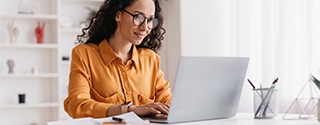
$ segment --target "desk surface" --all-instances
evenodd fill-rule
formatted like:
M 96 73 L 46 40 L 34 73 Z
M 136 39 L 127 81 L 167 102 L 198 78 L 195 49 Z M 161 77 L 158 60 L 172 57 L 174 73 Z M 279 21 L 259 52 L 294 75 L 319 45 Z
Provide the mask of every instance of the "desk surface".
M 221 125 L 320 125 L 320 122 L 318 122 L 317 118 L 301 119 L 287 120 L 283 120 L 283 114 L 278 116 L 278 117 L 271 119 L 254 119 L 253 114 L 249 113 L 237 113 L 237 115 L 235 117 L 224 119 L 211 120 L 195 122 L 180 123 L 176 125 L 195 125 L 193 124 L 202 125 L 214 125 L 212 124 Z M 289 114 L 292 116 L 298 118 L 298 115 Z
M 298 119 L 298 115 L 291 114 L 285 116 L 291 116 L 287 118 L 297 118 L 293 120 L 283 120 L 283 114 L 278 116 L 277 118 L 269 119 L 254 119 L 253 114 L 254 113 L 236 113 L 238 114 L 234 117 L 223 119 L 210 120 L 193 122 L 188 122 L 176 124 L 175 125 L 225 125 L 320 125 L 320 121 L 319 123 L 316 117 L 315 117 L 307 119 Z M 85 118 L 83 119 L 78 119 L 69 121 L 69 120 L 52 122 L 48 125 L 97 125 L 97 123 L 93 121 L 92 122 L 92 118 Z M 136 124 L 129 124 L 132 125 L 164 125 L 162 124 L 157 124 L 145 122 L 140 122 Z

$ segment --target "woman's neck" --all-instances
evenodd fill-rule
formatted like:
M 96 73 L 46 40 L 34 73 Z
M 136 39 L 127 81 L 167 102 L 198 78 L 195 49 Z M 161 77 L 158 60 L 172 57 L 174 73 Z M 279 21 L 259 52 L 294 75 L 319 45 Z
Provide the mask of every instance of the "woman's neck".
M 115 53 L 116 54 L 121 58 L 123 63 L 125 64 L 130 58 L 131 60 L 131 53 L 132 43 L 129 42 L 123 39 L 115 38 L 117 37 L 113 37 L 108 40 L 108 41 L 111 48 L 112 48 Z

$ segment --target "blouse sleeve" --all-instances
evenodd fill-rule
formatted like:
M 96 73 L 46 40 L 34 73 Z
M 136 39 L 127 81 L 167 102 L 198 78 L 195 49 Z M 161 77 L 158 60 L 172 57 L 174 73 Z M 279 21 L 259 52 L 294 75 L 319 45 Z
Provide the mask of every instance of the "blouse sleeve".
M 112 104 L 105 103 L 94 101 L 96 100 L 91 99 L 90 93 L 91 83 L 90 72 L 87 60 L 83 57 L 86 55 L 82 55 L 80 47 L 75 47 L 72 51 L 72 57 L 70 69 L 69 80 L 68 91 L 68 95 L 64 102 L 64 108 L 67 113 L 72 117 L 74 118 L 87 117 L 93 117 L 97 118 L 102 117 L 106 117 L 106 113 L 108 109 Z
M 158 64 L 156 66 L 158 67 L 156 67 L 158 70 L 157 75 L 156 79 L 157 77 L 156 92 L 156 100 L 154 101 L 158 102 L 162 102 L 168 104 L 172 103 L 171 102 L 172 95 L 169 82 L 164 79 L 164 74 L 161 69 L 161 63 L 160 65 L 161 60 L 159 55 L 157 55 Z

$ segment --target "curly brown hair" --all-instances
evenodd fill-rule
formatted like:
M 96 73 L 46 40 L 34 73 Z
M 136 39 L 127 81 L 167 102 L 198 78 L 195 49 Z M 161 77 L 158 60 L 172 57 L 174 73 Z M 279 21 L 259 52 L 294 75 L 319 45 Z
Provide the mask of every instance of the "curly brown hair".
M 109 39 L 114 33 L 117 27 L 117 24 L 114 18 L 115 17 L 117 12 L 120 11 L 133 4 L 136 0 L 105 0 L 103 4 L 100 7 L 96 14 L 90 21 L 88 27 L 82 29 L 82 33 L 81 35 L 77 35 L 77 39 L 76 44 L 91 43 L 97 44 L 97 45 L 105 39 L 109 40 Z M 162 45 L 161 42 L 164 38 L 163 36 L 166 31 L 163 27 L 163 16 L 162 16 L 160 4 L 158 0 L 153 0 L 153 1 L 155 5 L 155 18 L 159 19 L 159 24 L 154 28 L 151 31 L 143 40 L 140 44 L 135 47 L 140 48 L 148 48 L 156 52 L 160 49 Z

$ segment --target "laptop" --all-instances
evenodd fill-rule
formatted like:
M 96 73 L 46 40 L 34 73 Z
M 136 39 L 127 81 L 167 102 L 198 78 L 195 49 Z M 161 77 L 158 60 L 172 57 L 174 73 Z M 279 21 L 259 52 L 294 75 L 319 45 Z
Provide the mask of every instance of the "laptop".
M 179 62 L 175 82 L 173 86 L 172 93 L 173 94 L 168 116 L 167 119 L 148 119 L 152 123 L 164 123 L 169 124 L 173 123 L 188 122 L 206 120 L 229 118 L 235 116 L 237 111 L 243 85 L 249 61 L 249 57 L 213 57 L 181 56 Z

